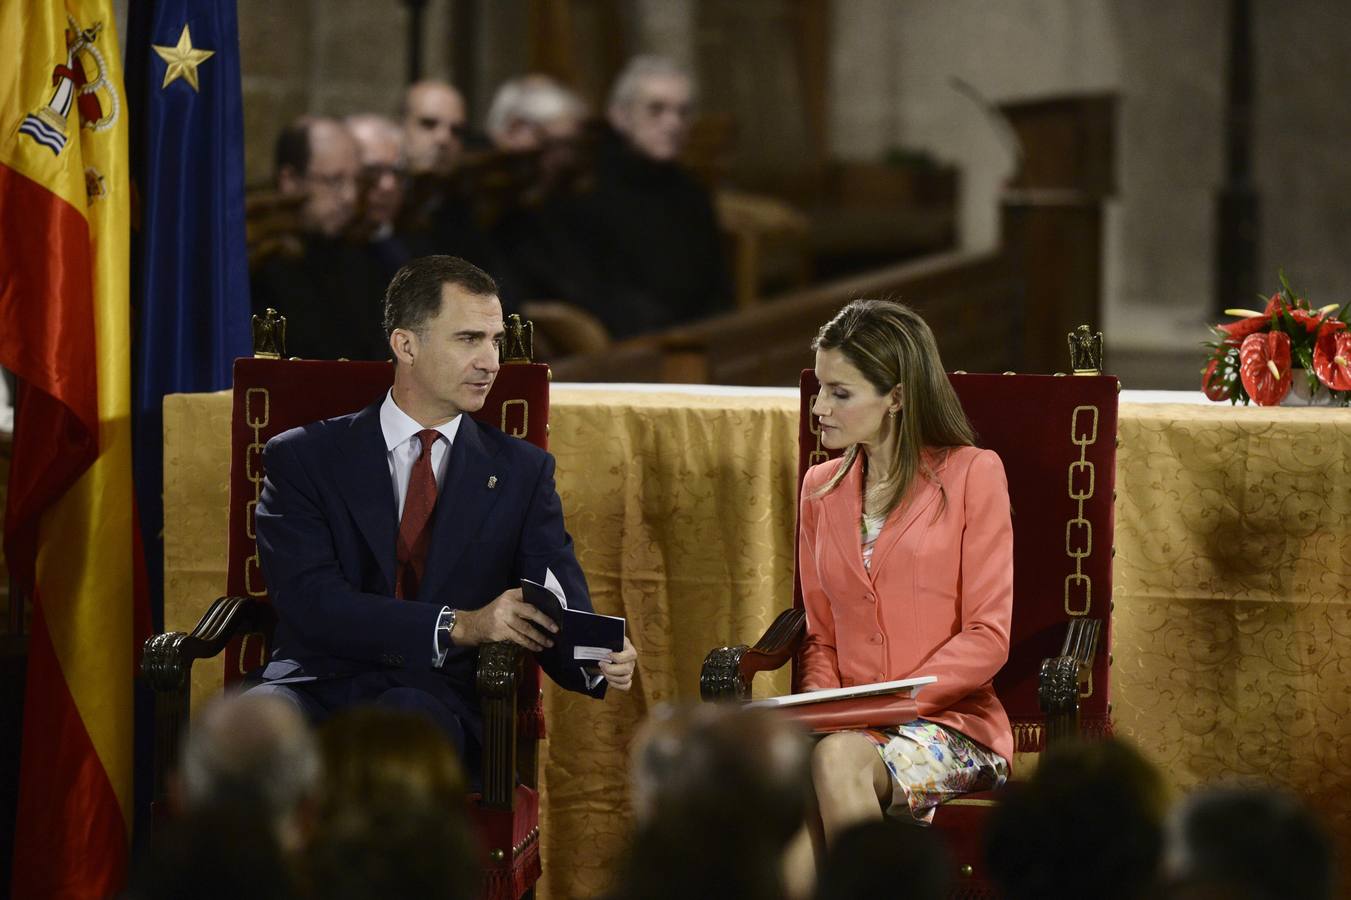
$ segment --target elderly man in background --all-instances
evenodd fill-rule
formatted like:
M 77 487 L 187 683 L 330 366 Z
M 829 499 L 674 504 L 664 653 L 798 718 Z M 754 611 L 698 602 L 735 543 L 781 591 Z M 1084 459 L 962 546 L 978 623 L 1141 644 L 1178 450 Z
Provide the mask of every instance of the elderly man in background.
M 495 93 L 486 121 L 486 131 L 495 147 L 506 152 L 540 152 L 546 155 L 541 165 L 548 163 L 547 155 L 551 150 L 567 148 L 579 138 L 587 112 L 586 106 L 577 95 L 544 74 L 530 74 L 505 81 Z
M 403 130 L 392 119 L 374 114 L 358 114 L 347 117 L 344 121 L 357 143 L 360 155 L 362 198 L 359 231 L 366 239 L 365 247 L 384 276 L 390 278 L 411 256 L 404 242 L 395 232 L 395 224 L 403 204 L 406 178 Z
M 384 277 L 366 254 L 356 253 L 347 233 L 357 216 L 360 161 L 358 144 L 344 124 L 332 118 L 303 116 L 284 128 L 276 142 L 275 181 L 279 195 L 298 203 L 299 233 L 257 262 L 252 281 L 252 296 L 255 313 L 272 307 L 287 317 L 287 354 L 306 358 L 386 359 L 380 316 Z
M 485 123 L 488 136 L 499 151 L 506 154 L 534 155 L 533 183 L 495 224 L 490 236 L 510 281 L 521 297 L 532 299 L 563 299 L 603 317 L 606 288 L 602 273 L 606 257 L 586 204 L 578 195 L 587 187 L 582 157 L 583 133 L 588 113 L 585 103 L 572 91 L 543 74 L 529 74 L 505 81 L 496 91 Z
M 599 146 L 595 189 L 588 204 L 596 239 L 609 256 L 602 270 L 609 272 L 608 307 L 600 315 L 617 334 L 650 330 L 706 316 L 727 306 L 730 294 L 719 229 L 709 190 L 679 164 L 689 134 L 694 89 L 690 74 L 669 60 L 651 55 L 633 58 L 614 83 L 607 110 L 607 120 L 612 131 Z

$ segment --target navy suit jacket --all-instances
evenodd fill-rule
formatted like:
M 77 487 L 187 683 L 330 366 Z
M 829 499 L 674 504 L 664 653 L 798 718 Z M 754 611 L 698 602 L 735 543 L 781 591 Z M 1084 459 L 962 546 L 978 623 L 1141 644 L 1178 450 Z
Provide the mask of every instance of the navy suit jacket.
M 546 568 L 561 582 L 570 608 L 592 610 L 587 585 L 565 529 L 560 499 L 554 487 L 554 457 L 539 448 L 464 416 L 453 443 L 436 506 L 426 567 L 416 601 L 395 599 L 397 510 L 378 412 L 383 399 L 354 414 L 309 424 L 275 436 L 264 449 L 265 481 L 255 517 L 260 560 L 278 618 L 272 660 L 263 673 L 263 681 L 294 682 L 347 677 L 381 669 L 400 682 L 432 691 L 457 712 L 469 714 L 468 728 L 476 734 L 482 728 L 474 688 L 478 648 L 451 647 L 440 670 L 433 667 L 435 629 L 442 606 L 470 610 L 483 607 L 524 578 L 544 583 Z M 580 665 L 548 672 L 562 687 L 603 697 L 605 681 L 590 690 Z

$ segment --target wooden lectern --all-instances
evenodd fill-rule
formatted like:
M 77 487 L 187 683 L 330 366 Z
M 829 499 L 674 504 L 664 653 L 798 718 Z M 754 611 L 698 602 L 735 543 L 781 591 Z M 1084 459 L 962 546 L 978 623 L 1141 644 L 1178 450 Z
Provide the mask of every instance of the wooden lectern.
M 1026 278 L 1023 371 L 1051 373 L 1063 362 L 1064 335 L 1079 323 L 1090 323 L 1095 330 L 1102 327 L 1103 205 L 1116 191 L 1114 146 L 1115 142 L 1117 97 L 1110 93 L 1063 96 L 999 104 L 998 109 L 1007 120 L 1021 145 L 1021 166 L 1009 182 L 1002 197 L 1002 242 Z

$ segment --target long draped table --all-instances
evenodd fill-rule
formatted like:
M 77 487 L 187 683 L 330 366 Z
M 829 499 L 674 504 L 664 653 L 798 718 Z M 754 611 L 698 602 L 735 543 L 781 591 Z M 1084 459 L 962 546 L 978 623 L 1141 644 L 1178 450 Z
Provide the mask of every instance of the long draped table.
M 1260 777 L 1282 783 L 1307 797 L 1333 828 L 1345 859 L 1351 860 L 1351 722 L 1351 606 L 1345 596 L 1351 551 L 1351 412 L 1128 402 L 1123 398 L 1119 429 L 1112 691 L 1117 732 L 1134 740 L 1179 789 L 1233 777 Z M 555 899 L 599 895 L 629 830 L 626 774 L 630 739 L 643 716 L 662 703 L 697 701 L 699 664 L 713 645 L 754 640 L 791 599 L 795 495 L 797 394 L 780 389 L 581 386 L 553 386 L 550 441 L 569 528 L 599 611 L 626 616 L 641 660 L 633 692 L 613 692 L 603 703 L 546 688 L 549 737 L 541 756 L 545 873 L 539 894 Z M 165 560 L 167 628 L 187 631 L 223 587 L 229 394 L 173 395 L 165 401 Z M 195 703 L 220 689 L 220 666 L 204 665 L 193 674 Z M 757 694 L 786 691 L 786 674 L 757 685 Z

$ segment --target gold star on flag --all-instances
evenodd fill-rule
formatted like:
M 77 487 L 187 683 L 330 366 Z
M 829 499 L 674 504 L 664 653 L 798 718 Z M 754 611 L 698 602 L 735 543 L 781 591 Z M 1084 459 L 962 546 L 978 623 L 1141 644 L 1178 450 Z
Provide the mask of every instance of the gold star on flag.
M 197 49 L 192 46 L 189 28 L 185 23 L 175 47 L 152 45 L 156 53 L 166 62 L 167 66 L 162 88 L 167 88 L 169 84 L 182 77 L 195 91 L 199 90 L 197 66 L 214 55 L 214 51 Z

